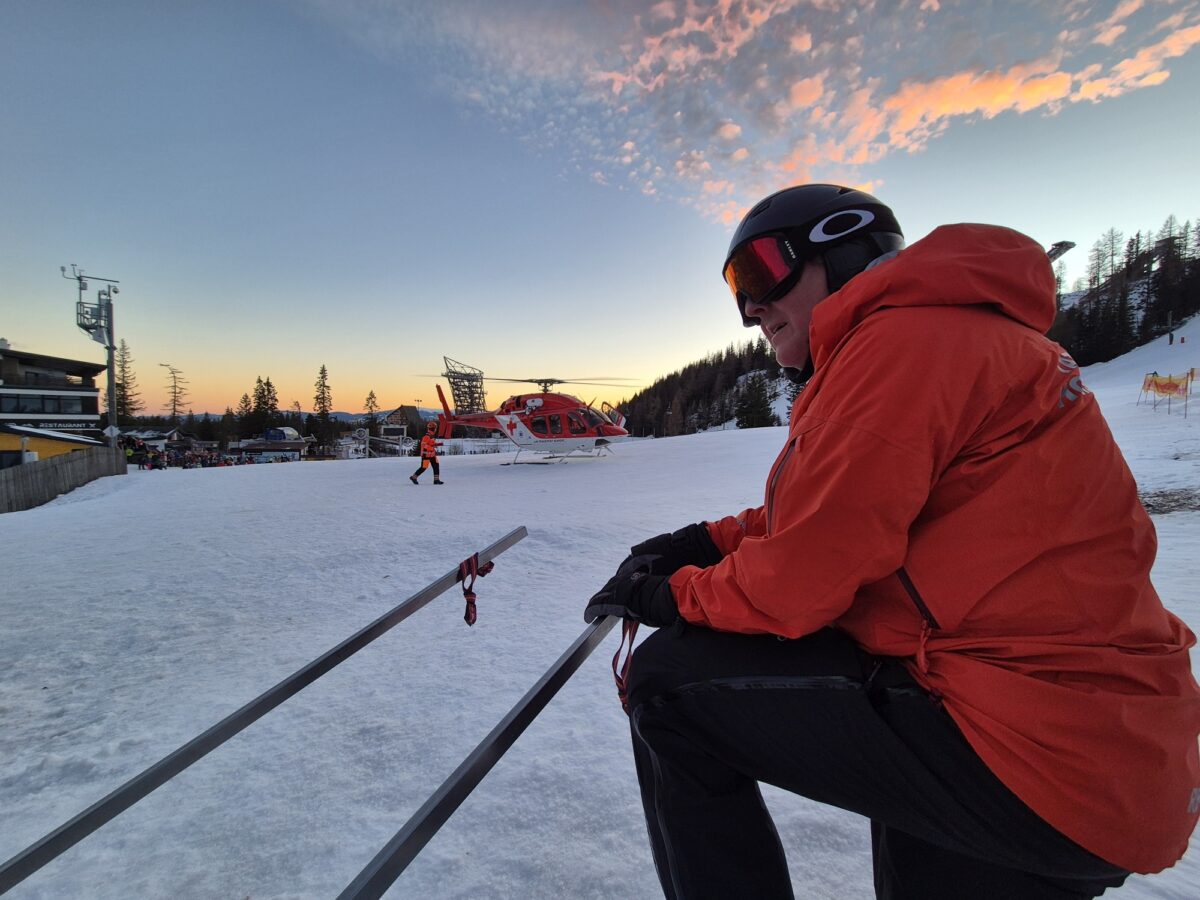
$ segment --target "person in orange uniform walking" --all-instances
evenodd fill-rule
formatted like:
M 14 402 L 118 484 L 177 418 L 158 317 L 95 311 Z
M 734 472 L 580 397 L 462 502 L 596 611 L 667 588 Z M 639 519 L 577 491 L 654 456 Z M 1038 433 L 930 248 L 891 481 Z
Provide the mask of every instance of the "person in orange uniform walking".
M 421 462 L 420 467 L 409 477 L 413 484 L 418 484 L 419 475 L 432 465 L 435 486 L 445 483 L 440 479 L 440 469 L 437 454 L 437 448 L 443 444 L 436 440 L 437 424 L 431 420 L 427 425 L 427 433 L 422 437 L 420 447 Z
M 906 248 L 892 210 L 862 190 L 819 184 L 785 189 L 754 206 L 736 231 L 723 268 L 744 325 L 761 327 L 779 362 L 807 382 L 792 408 L 788 438 L 766 480 L 763 505 L 644 541 L 589 604 L 585 619 L 612 614 L 659 628 L 634 651 L 627 686 L 634 755 L 653 855 L 667 898 L 793 897 L 783 844 L 758 789 L 763 781 L 870 819 L 876 893 L 881 900 L 1084 900 L 1121 884 L 1130 872 L 1155 873 L 1180 859 L 1200 813 L 1200 694 L 1188 659 L 1195 637 L 1161 602 L 1149 578 L 1157 541 L 1133 476 L 1069 353 L 1044 336 L 1055 315 L 1054 273 L 1043 247 L 1015 230 L 976 223 L 943 226 Z

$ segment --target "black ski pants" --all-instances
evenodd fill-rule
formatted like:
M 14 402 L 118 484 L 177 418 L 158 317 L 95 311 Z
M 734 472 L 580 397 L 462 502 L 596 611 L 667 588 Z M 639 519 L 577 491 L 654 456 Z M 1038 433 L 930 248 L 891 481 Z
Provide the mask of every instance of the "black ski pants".
M 434 477 L 435 481 L 440 479 L 440 469 L 439 462 L 437 457 L 423 457 L 420 465 L 410 478 L 419 478 L 427 468 L 432 467 Z
M 1125 880 L 1128 873 L 1082 849 L 1037 816 L 986 768 L 949 717 L 893 658 L 871 657 L 841 632 L 830 629 L 798 639 L 724 633 L 679 622 L 648 637 L 634 654 L 628 687 L 634 754 L 654 860 L 668 900 L 794 897 L 783 848 L 758 788 L 761 781 L 870 818 L 876 897 L 882 900 L 1071 900 L 1094 897 Z

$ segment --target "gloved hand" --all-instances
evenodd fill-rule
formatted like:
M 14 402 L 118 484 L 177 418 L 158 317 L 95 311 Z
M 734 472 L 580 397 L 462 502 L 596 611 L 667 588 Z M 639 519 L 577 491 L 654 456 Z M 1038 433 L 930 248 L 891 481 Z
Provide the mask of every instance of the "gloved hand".
M 585 622 L 591 623 L 600 617 L 612 615 L 646 624 L 652 627 L 661 627 L 672 624 L 679 618 L 678 609 L 667 576 L 648 574 L 649 563 L 642 561 L 623 573 L 619 573 L 609 580 L 600 591 L 589 600 L 584 613 Z M 639 557 L 631 560 L 637 563 Z
M 707 527 L 702 523 L 695 523 L 673 532 L 657 535 L 632 547 L 631 552 L 618 569 L 618 575 L 627 570 L 631 561 L 640 557 L 654 557 L 649 563 L 649 573 L 653 575 L 670 575 L 686 565 L 705 567 L 714 565 L 722 559 L 722 555 L 710 537 Z

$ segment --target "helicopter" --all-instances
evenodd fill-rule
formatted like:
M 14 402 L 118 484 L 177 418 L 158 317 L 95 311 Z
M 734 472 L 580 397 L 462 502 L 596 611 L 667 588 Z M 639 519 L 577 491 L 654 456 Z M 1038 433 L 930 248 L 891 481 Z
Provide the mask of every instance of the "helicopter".
M 575 455 L 597 456 L 607 452 L 611 444 L 630 439 L 630 434 L 624 427 L 625 417 L 606 401 L 599 410 L 572 395 L 553 391 L 554 386 L 564 384 L 600 384 L 601 379 L 573 380 L 550 378 L 513 379 L 488 377 L 490 381 L 535 384 L 539 390 L 510 396 L 494 412 L 484 409 L 483 372 L 444 356 L 446 370 L 443 375 L 449 383 L 455 402 L 455 412 L 451 409 L 440 384 L 435 387 L 443 410 L 437 417 L 439 437 L 449 437 L 454 425 L 472 426 L 500 432 L 518 448 L 518 452 L 531 451 L 559 458 Z M 603 379 L 607 388 L 617 379 Z

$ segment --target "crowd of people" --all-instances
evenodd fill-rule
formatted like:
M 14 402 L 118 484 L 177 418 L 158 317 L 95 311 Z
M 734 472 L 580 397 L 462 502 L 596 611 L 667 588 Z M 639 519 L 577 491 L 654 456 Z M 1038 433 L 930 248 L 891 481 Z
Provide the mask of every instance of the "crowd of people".
M 217 450 L 205 450 L 174 448 L 159 449 L 138 438 L 127 436 L 119 439 L 119 444 L 124 450 L 128 464 L 142 470 L 164 469 L 170 467 L 189 469 L 232 466 L 273 462 L 288 462 L 287 458 L 279 457 L 263 460 L 252 454 L 234 454 Z

